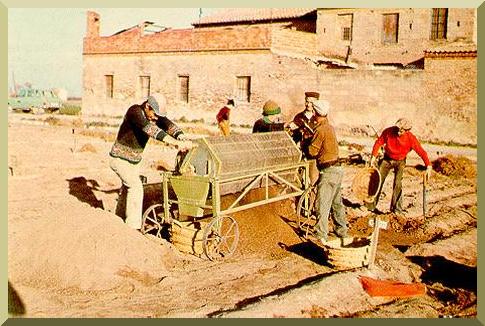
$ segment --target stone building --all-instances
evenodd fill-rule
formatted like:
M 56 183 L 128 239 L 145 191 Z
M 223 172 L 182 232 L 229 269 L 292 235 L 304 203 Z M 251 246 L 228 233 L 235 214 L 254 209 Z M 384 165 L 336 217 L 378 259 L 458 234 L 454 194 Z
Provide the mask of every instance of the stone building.
M 420 116 L 416 132 L 427 139 L 450 141 L 461 143 L 476 143 L 476 46 L 475 9 L 392 9 L 344 9 L 306 8 L 242 9 L 226 9 L 193 23 L 194 29 L 161 29 L 151 22 L 144 22 L 109 36 L 99 36 L 100 16 L 94 12 L 87 12 L 87 29 L 83 51 L 83 114 L 122 116 L 129 105 L 138 102 L 149 93 L 162 92 L 168 97 L 170 116 L 190 121 L 203 119 L 210 124 L 227 96 L 237 96 L 238 108 L 232 112 L 234 124 L 251 125 L 260 114 L 262 105 L 268 99 L 276 99 L 288 119 L 303 107 L 304 91 L 317 90 L 332 104 L 332 119 L 342 132 L 365 132 L 365 125 L 370 124 L 379 129 L 395 121 L 397 116 Z M 441 127 L 457 121 L 464 126 L 445 132 Z
M 323 54 L 335 56 L 362 63 L 407 65 L 423 58 L 423 51 L 430 47 L 460 41 L 473 42 L 475 30 L 474 23 L 476 10 L 472 8 L 431 8 L 427 9 L 399 8 L 383 8 L 379 9 L 357 8 L 349 8 L 345 9 L 328 9 L 318 10 L 317 39 L 317 51 Z

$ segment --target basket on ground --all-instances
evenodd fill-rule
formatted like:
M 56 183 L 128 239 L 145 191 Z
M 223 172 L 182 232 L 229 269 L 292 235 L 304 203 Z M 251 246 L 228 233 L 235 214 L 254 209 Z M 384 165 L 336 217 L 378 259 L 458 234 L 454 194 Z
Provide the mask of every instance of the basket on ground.
M 367 266 L 369 265 L 372 258 L 372 247 L 374 243 L 372 235 L 371 236 L 358 238 L 351 237 L 330 239 L 324 246 L 326 250 L 328 261 L 331 265 L 337 268 L 355 268 Z
M 180 251 L 192 254 L 200 257 L 203 253 L 203 231 L 207 223 L 203 221 L 197 222 L 187 222 L 173 221 L 170 231 L 170 240 L 176 248 Z

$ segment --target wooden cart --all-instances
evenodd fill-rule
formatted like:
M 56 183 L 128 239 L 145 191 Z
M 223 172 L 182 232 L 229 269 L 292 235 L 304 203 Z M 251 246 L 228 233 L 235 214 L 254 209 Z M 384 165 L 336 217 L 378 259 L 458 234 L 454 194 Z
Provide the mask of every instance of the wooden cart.
M 193 237 L 193 246 L 201 247 L 205 256 L 211 260 L 227 257 L 234 253 L 239 239 L 239 229 L 236 221 L 231 215 L 240 211 L 282 200 L 307 194 L 309 189 L 309 162 L 302 160 L 302 154 L 289 135 L 285 132 L 265 133 L 209 137 L 196 140 L 197 146 L 188 152 L 176 172 L 162 172 L 162 203 L 150 206 L 143 215 L 143 225 L 142 232 L 154 234 L 161 237 L 164 226 L 172 227 L 179 226 L 184 221 L 201 222 L 201 232 Z M 258 188 L 263 189 L 264 195 L 260 200 L 250 200 L 247 195 L 250 191 Z M 222 203 L 221 197 L 228 194 L 236 194 L 235 199 L 228 203 Z M 278 190 L 276 194 L 269 189 L 276 186 Z

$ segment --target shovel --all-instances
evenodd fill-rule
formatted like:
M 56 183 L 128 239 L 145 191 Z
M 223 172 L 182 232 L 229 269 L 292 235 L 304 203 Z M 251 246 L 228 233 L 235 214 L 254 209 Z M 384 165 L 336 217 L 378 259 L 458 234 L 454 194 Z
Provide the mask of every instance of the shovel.
M 428 180 L 425 172 L 423 175 L 423 189 L 422 193 L 423 199 L 423 217 L 426 218 L 427 210 L 427 191 L 428 193 L 427 186 Z

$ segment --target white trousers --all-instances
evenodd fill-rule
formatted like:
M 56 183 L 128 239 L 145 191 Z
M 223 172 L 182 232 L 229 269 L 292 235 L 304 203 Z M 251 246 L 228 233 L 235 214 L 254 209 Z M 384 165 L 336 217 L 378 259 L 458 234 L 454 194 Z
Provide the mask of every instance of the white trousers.
M 134 229 L 140 229 L 142 221 L 143 188 L 139 173 L 140 168 L 140 164 L 135 164 L 120 158 L 111 157 L 110 162 L 110 167 L 120 178 L 127 190 L 126 201 L 125 223 L 130 227 Z

